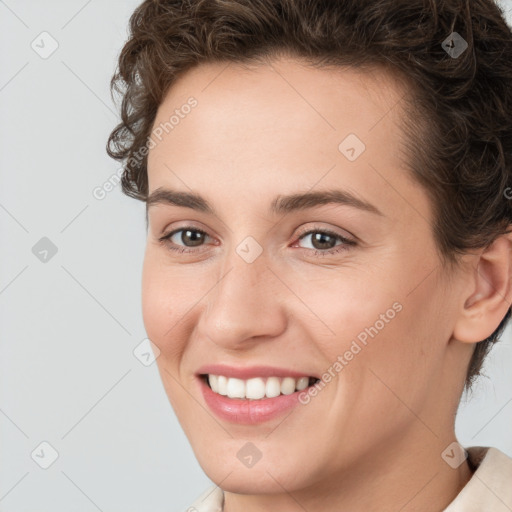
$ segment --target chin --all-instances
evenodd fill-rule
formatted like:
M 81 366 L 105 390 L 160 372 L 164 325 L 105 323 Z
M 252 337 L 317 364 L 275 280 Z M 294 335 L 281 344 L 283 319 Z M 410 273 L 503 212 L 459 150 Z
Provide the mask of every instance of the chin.
M 289 491 L 295 490 L 290 484 L 287 478 L 282 475 L 276 474 L 275 470 L 271 474 L 272 476 L 265 472 L 254 473 L 250 470 L 234 472 L 227 476 L 227 473 L 222 473 L 217 470 L 215 474 L 211 475 L 206 473 L 211 480 L 225 491 L 237 494 L 250 495 L 268 495 L 281 494 L 283 491 L 283 487 Z
M 201 467 L 208 478 L 225 491 L 242 494 L 278 494 L 283 492 L 283 487 L 289 491 L 293 491 L 298 488 L 307 487 L 307 482 L 302 481 L 307 477 L 303 469 L 297 469 L 303 465 L 296 463 L 288 457 L 269 458 L 265 461 L 264 456 L 251 467 L 246 467 L 237 457 L 237 453 L 241 444 L 240 440 L 236 440 L 236 447 L 224 449 L 218 455 L 205 448 L 204 455 L 196 453 L 196 457 Z

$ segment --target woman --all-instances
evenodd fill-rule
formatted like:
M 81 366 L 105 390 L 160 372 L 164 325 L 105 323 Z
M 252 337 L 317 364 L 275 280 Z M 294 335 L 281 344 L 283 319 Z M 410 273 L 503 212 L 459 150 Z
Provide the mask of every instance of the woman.
M 188 510 L 261 511 L 455 511 L 512 509 L 512 460 L 495 448 L 462 447 L 455 438 L 454 421 L 461 394 L 479 374 L 486 353 L 498 339 L 510 316 L 512 205 L 507 191 L 512 183 L 512 34 L 493 0 L 324 1 L 284 0 L 147 0 L 138 7 L 130 21 L 131 34 L 122 51 L 112 86 L 123 94 L 122 121 L 110 135 L 107 151 L 125 164 L 123 192 L 147 203 L 148 236 L 143 272 L 143 318 L 148 335 L 159 352 L 158 365 L 166 392 L 202 468 L 216 486 L 206 490 Z

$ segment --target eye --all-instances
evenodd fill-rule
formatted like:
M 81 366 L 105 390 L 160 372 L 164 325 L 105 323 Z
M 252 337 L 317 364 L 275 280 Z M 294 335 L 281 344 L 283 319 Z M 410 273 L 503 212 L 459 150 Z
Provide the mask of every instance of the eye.
M 301 234 L 296 244 L 302 241 L 309 240 L 310 247 L 303 247 L 301 248 L 313 250 L 315 256 L 331 255 L 344 250 L 348 250 L 349 246 L 355 246 L 356 242 L 330 230 L 322 229 L 312 229 Z M 191 226 L 186 226 L 181 228 L 174 230 L 159 238 L 159 241 L 171 250 L 182 252 L 195 252 L 197 248 L 203 246 L 207 240 L 211 238 L 205 231 Z
M 304 247 L 314 250 L 317 256 L 334 254 L 344 250 L 348 250 L 349 246 L 356 245 L 356 242 L 330 230 L 320 229 L 312 229 L 302 234 L 299 239 L 299 242 L 305 240 L 309 240 L 310 247 Z
M 181 252 L 188 252 L 194 248 L 203 245 L 206 239 L 210 238 L 208 234 L 202 230 L 191 226 L 187 226 L 174 230 L 167 234 L 159 238 L 159 241 L 165 244 L 169 249 Z

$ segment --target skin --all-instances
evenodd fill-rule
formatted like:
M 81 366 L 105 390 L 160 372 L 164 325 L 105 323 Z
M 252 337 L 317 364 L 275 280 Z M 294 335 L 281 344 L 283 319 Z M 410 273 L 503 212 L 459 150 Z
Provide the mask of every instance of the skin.
M 148 233 L 143 272 L 143 315 L 147 334 L 160 351 L 157 363 L 166 392 L 204 472 L 225 491 L 225 511 L 416 511 L 443 510 L 472 476 L 466 461 L 453 470 L 440 455 L 455 438 L 454 419 L 474 343 L 490 335 L 506 313 L 510 299 L 510 239 L 502 236 L 488 249 L 471 252 L 454 271 L 443 267 L 432 233 L 433 210 L 424 189 L 412 179 L 399 149 L 402 141 L 400 99 L 406 91 L 385 72 L 363 73 L 348 69 L 314 69 L 298 59 L 282 58 L 265 64 L 246 66 L 222 63 L 203 64 L 187 72 L 171 88 L 159 107 L 154 127 L 165 121 L 192 96 L 199 102 L 148 154 L 149 193 L 161 187 L 200 194 L 214 206 L 216 215 L 173 204 L 154 204 L 148 207 Z M 234 366 L 272 365 L 321 376 L 348 349 L 357 335 L 372 325 L 397 301 L 403 308 L 307 405 L 297 405 L 289 415 L 258 425 L 238 425 L 217 418 L 204 402 L 195 374 L 202 364 L 223 363 Z M 270 204 L 277 195 L 331 189 L 345 189 L 381 210 L 382 216 L 347 205 L 327 204 L 278 216 L 270 212 Z M 314 238 L 303 231 L 328 229 L 357 242 L 336 253 L 315 255 Z M 367 149 L 352 163 L 337 148 L 350 132 L 363 141 Z M 201 246 L 193 246 L 182 230 L 166 244 L 158 240 L 163 235 L 191 225 L 208 233 Z M 264 250 L 254 262 L 248 264 L 235 250 L 250 235 Z M 247 468 L 235 455 L 250 440 L 263 455 L 253 467 Z M 192 252 L 172 251 L 173 245 Z

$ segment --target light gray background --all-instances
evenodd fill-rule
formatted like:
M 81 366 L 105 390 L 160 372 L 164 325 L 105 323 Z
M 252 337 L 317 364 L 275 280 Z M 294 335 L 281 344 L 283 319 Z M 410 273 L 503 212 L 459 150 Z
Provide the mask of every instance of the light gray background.
M 109 94 L 109 81 L 127 33 L 127 21 L 139 0 L 46 0 L 11 0 L 0 3 L 0 45 L 2 56 L 0 71 L 0 232 L 2 236 L 2 261 L 0 267 L 0 317 L 1 327 L 0 362 L 0 512 L 121 511 L 180 511 L 211 483 L 200 468 L 165 395 L 155 364 L 146 367 L 134 357 L 133 350 L 145 337 L 140 308 L 140 280 L 145 239 L 144 204 L 121 195 L 119 186 L 100 201 L 91 192 L 107 181 L 120 167 L 105 154 L 104 145 L 118 118 Z M 494 445 L 512 457 L 512 334 L 508 328 L 501 343 L 493 350 L 486 367 L 489 379 L 479 381 L 470 403 L 462 403 L 457 422 L 458 440 L 464 445 Z M 43 440 L 49 442 L 59 453 L 57 460 L 45 471 L 30 456 Z M 58 43 L 58 49 L 45 60 L 30 47 L 33 40 L 42 48 L 40 33 L 46 30 Z M 48 237 L 59 251 L 44 264 L 32 253 L 32 248 L 42 237 Z M 50 452 L 39 449 L 39 462 Z M 512 0 L 502 3 L 511 12 Z M 45 49 L 50 48 L 50 40 L 45 38 Z

